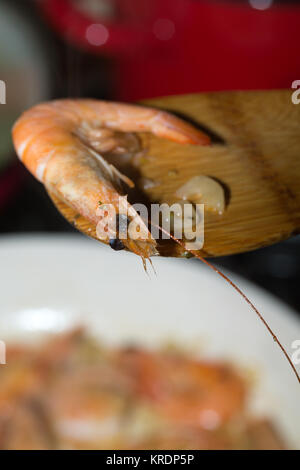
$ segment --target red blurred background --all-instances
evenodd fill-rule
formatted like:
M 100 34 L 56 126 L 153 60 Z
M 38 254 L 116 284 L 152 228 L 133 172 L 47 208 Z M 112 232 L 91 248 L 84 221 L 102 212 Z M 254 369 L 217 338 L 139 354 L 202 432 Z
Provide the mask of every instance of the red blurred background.
M 45 0 L 39 2 L 42 11 L 55 30 L 68 41 L 79 47 L 100 55 L 106 55 L 113 58 L 115 69 L 115 97 L 124 100 L 134 100 L 162 95 L 215 90 L 273 88 L 290 87 L 292 82 L 300 72 L 300 58 L 297 38 L 300 25 L 300 6 L 293 2 L 280 2 L 269 0 L 231 1 L 201 0 L 55 0 Z

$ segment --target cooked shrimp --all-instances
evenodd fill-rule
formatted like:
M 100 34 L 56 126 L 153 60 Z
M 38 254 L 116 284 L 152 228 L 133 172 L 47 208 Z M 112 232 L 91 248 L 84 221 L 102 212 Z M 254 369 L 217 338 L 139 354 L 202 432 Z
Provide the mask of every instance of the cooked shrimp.
M 149 353 L 144 351 L 137 350 L 125 352 L 121 358 L 122 367 L 139 378 L 138 385 L 138 392 L 149 399 L 155 406 L 158 412 L 163 416 L 177 424 L 200 427 L 210 430 L 217 428 L 236 416 L 240 413 L 244 405 L 245 389 L 242 379 L 226 365 L 220 365 L 202 362 L 174 354 Z
M 124 240 L 125 247 L 145 259 L 157 253 L 156 244 L 144 222 L 129 203 L 121 190 L 121 179 L 130 185 L 131 181 L 103 158 L 106 152 L 122 153 L 127 145 L 132 146 L 130 135 L 123 133 L 150 132 L 157 136 L 175 141 L 182 144 L 209 145 L 209 137 L 189 124 L 166 112 L 146 107 L 85 99 L 79 100 L 60 100 L 38 105 L 23 114 L 13 127 L 13 139 L 16 151 L 20 159 L 32 174 L 49 190 L 95 225 L 101 222 L 102 215 L 98 213 L 99 201 L 103 204 L 112 204 L 118 215 L 120 206 L 128 215 L 130 220 L 136 219 L 140 226 L 140 236 L 138 240 L 128 239 Z M 115 238 L 115 234 L 108 232 L 108 238 Z

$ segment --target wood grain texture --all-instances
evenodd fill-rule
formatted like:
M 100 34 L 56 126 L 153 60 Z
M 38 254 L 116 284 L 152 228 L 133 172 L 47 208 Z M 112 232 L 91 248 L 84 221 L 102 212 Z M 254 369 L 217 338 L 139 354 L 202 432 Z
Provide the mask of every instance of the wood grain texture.
M 200 174 L 211 176 L 219 180 L 226 187 L 227 201 L 227 208 L 223 216 L 205 213 L 205 239 L 204 248 L 201 253 L 205 256 L 219 256 L 242 252 L 268 245 L 300 232 L 300 106 L 292 103 L 290 90 L 273 90 L 275 91 L 233 92 L 198 94 L 159 98 L 144 103 L 174 112 L 193 122 L 211 134 L 213 143 L 211 147 L 181 145 L 141 133 L 142 144 L 148 150 L 135 169 L 141 178 L 146 178 L 154 181 L 156 185 L 144 191 L 146 198 L 154 202 L 173 202 L 176 190 L 193 176 Z M 94 227 L 51 194 L 51 196 L 61 213 L 80 230 L 91 236 L 95 236 Z M 171 241 L 167 241 L 160 247 L 162 256 L 182 256 L 182 249 Z

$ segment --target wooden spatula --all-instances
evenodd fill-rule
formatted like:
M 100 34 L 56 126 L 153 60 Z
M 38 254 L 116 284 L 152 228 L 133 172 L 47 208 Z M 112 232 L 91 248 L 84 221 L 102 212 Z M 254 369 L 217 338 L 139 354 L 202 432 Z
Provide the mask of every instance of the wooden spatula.
M 293 104 L 291 98 L 292 92 L 288 90 L 208 93 L 159 98 L 144 103 L 174 112 L 199 126 L 211 135 L 212 147 L 206 147 L 181 145 L 146 134 L 140 134 L 143 144 L 147 149 L 147 153 L 138 166 L 139 181 L 150 180 L 156 183 L 143 191 L 149 201 L 157 202 L 172 200 L 176 190 L 193 176 L 202 174 L 214 177 L 223 184 L 227 197 L 227 207 L 223 216 L 205 213 L 205 241 L 203 250 L 199 253 L 205 256 L 222 256 L 251 250 L 277 242 L 300 232 L 300 105 Z M 95 227 L 54 196 L 50 194 L 59 211 L 82 232 L 96 238 Z M 162 245 L 160 251 L 163 256 L 182 256 L 184 250 L 170 239 Z

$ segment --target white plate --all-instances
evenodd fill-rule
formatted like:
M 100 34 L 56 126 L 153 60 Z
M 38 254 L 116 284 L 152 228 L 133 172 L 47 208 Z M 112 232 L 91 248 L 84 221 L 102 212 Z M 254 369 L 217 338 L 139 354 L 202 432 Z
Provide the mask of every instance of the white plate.
M 84 324 L 90 333 L 108 342 L 132 342 L 152 347 L 171 340 L 201 356 L 231 360 L 241 368 L 254 371 L 255 379 L 251 401 L 251 405 L 257 413 L 271 416 L 280 428 L 290 446 L 300 448 L 300 413 L 299 400 L 300 388 L 294 375 L 279 349 L 246 303 L 218 276 L 196 260 L 154 259 L 157 276 L 146 277 L 138 257 L 124 252 L 115 252 L 94 241 L 78 236 L 42 236 L 14 237 L 0 237 L 0 339 L 33 341 L 45 334 L 60 331 L 78 324 Z M 300 323 L 291 310 L 274 297 L 234 275 L 230 274 L 261 311 L 288 350 L 292 354 L 291 344 L 296 339 L 300 339 Z

